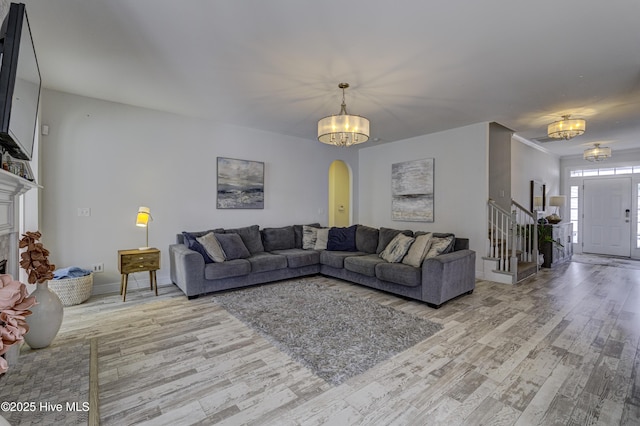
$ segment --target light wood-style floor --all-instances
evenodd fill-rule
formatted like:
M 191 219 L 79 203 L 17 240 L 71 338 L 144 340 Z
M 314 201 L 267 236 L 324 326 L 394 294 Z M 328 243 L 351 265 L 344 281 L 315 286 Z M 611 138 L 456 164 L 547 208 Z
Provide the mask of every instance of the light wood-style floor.
M 97 337 L 99 361 L 100 424 L 130 424 L 319 425 L 462 425 L 640 424 L 640 271 L 571 262 L 515 286 L 479 281 L 475 292 L 434 310 L 422 304 L 329 278 L 315 277 L 341 290 L 441 323 L 445 330 L 335 388 L 327 385 L 203 295 L 189 302 L 175 287 L 161 287 L 157 298 L 149 291 L 132 292 L 125 304 L 116 295 L 93 298 L 83 305 L 67 308 L 62 332 Z

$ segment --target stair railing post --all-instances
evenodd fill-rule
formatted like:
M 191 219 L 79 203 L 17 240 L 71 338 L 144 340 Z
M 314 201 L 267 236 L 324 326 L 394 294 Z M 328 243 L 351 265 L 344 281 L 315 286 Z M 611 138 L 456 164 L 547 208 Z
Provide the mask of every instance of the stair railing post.
M 539 246 L 538 235 L 538 221 L 536 220 L 535 219 L 533 229 L 534 227 L 533 238 L 533 244 L 535 259 L 536 266 L 536 270 L 537 272 L 540 268 L 539 256 L 540 256 Z M 537 217 L 537 210 L 536 212 L 536 219 Z
M 517 215 L 516 210 L 512 210 L 510 220 L 511 224 L 510 229 L 511 252 L 510 259 L 509 271 L 513 273 L 517 273 L 518 260 L 517 257 Z

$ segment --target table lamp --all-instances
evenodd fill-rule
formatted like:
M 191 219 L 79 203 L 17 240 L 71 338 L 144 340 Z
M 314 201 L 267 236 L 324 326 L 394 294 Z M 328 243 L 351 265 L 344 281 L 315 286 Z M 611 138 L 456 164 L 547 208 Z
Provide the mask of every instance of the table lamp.
M 558 213 L 559 213 L 559 208 L 565 206 L 566 196 L 551 196 L 549 200 L 549 204 L 551 207 L 555 207 L 554 213 L 546 217 L 549 223 L 556 224 L 562 220 Z
M 138 210 L 136 220 L 136 226 L 146 228 L 146 246 L 138 248 L 141 250 L 145 250 L 149 249 L 148 234 L 148 228 L 149 222 L 153 220 L 148 207 L 141 206 Z

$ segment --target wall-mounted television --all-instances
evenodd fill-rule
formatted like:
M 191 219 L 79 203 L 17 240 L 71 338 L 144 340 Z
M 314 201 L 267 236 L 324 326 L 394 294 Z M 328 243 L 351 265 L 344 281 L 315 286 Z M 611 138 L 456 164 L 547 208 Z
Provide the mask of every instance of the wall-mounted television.
M 15 159 L 31 160 L 33 153 L 33 149 L 41 85 L 41 79 L 25 5 L 21 3 L 11 3 L 9 11 L 0 29 L 0 44 L 2 58 L 0 72 L 0 147 Z

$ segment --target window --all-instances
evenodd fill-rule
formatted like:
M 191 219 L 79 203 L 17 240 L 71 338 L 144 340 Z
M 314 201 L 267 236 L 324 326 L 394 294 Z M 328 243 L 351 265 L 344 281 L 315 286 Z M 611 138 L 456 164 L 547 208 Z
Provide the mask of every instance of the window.
M 570 186 L 570 204 L 569 202 L 570 209 L 570 220 L 573 225 L 573 229 L 572 242 L 577 244 L 579 241 L 578 229 L 579 221 L 579 186 Z M 639 186 L 639 197 L 640 195 L 640 184 Z M 640 243 L 640 234 L 638 240 Z
M 610 167 L 604 168 L 588 169 L 584 169 L 570 170 L 570 177 L 597 176 L 618 175 L 627 174 L 631 174 L 640 173 L 640 164 L 635 166 Z

